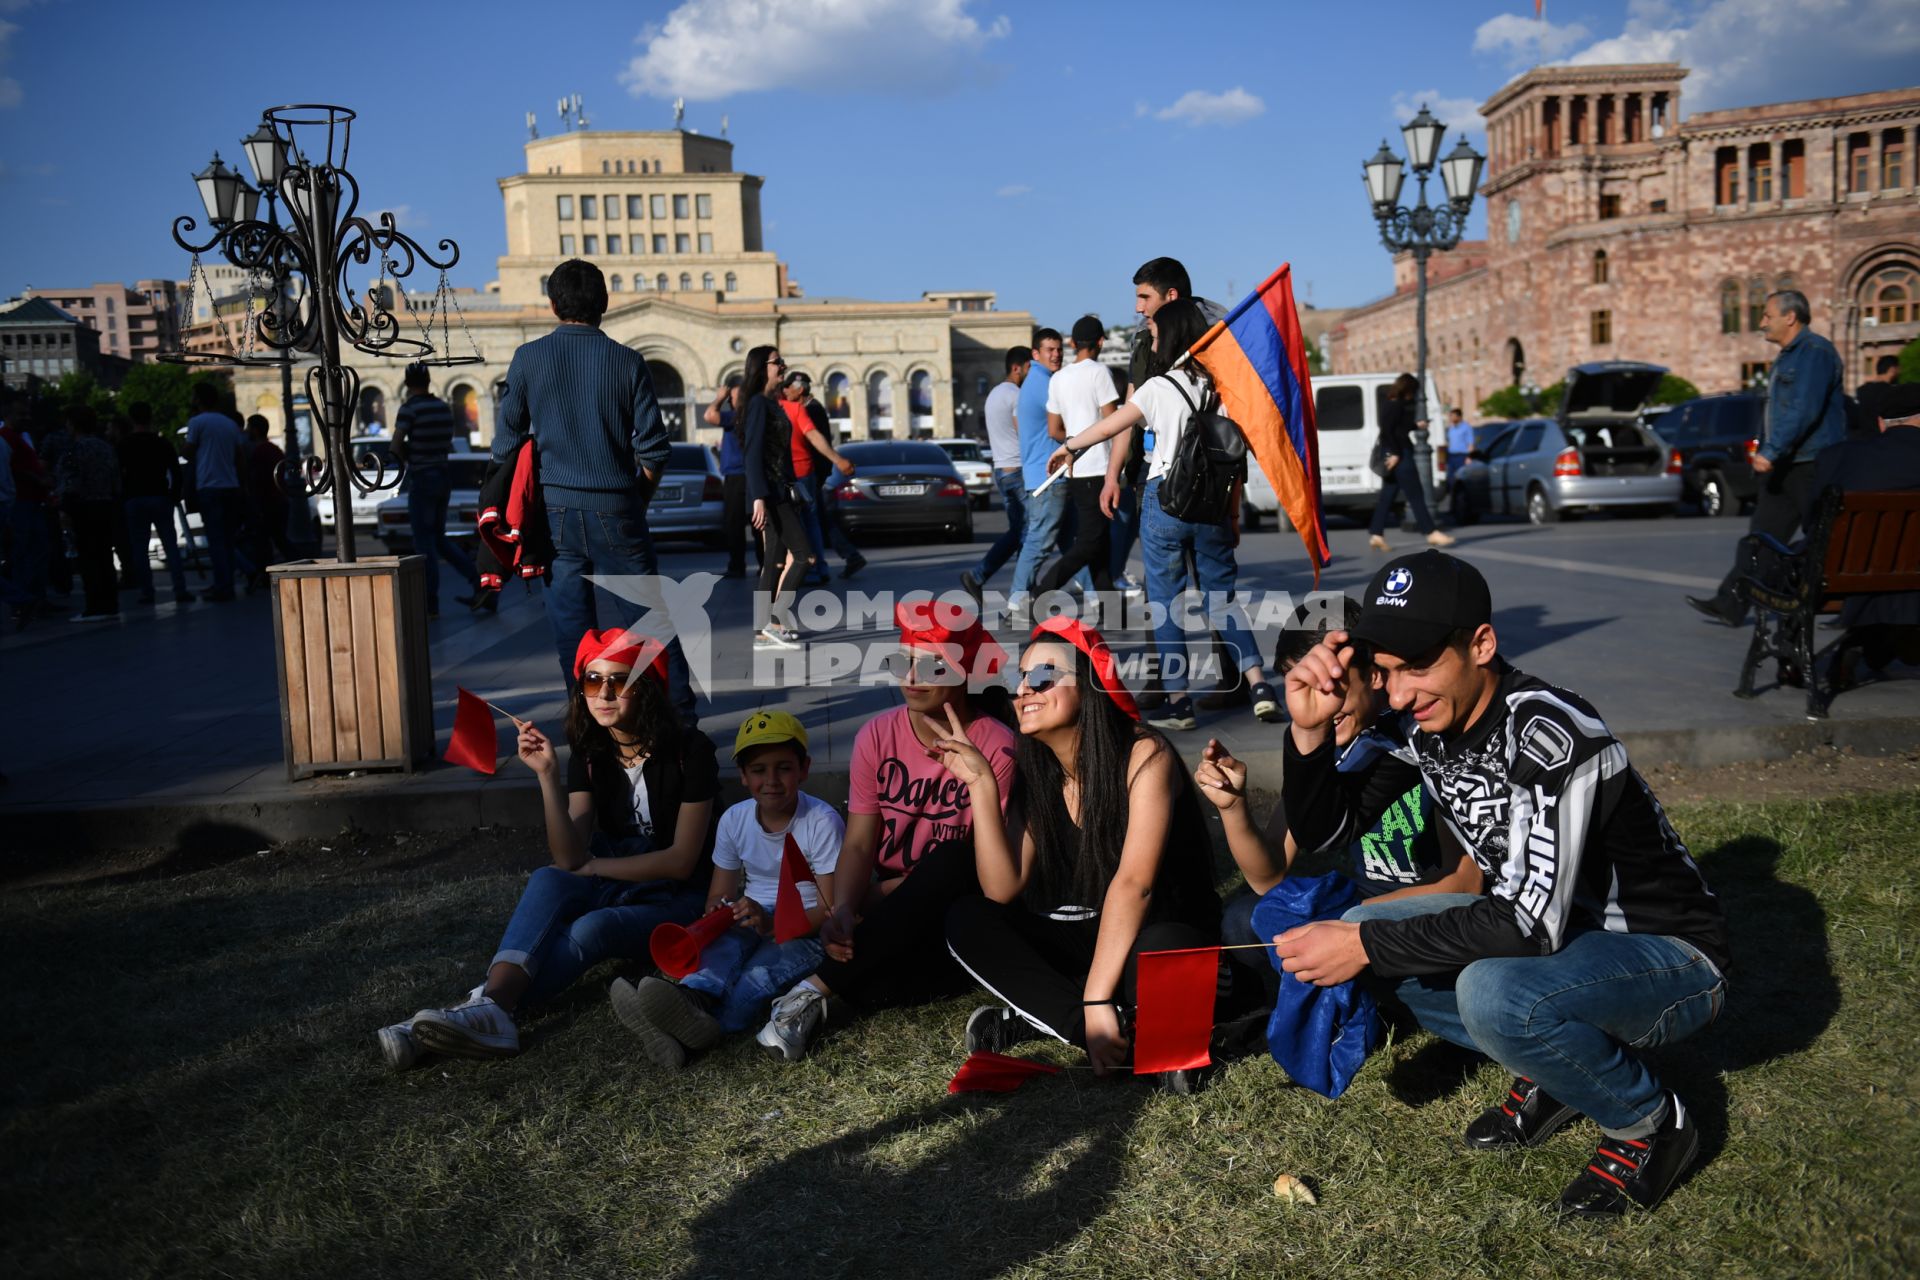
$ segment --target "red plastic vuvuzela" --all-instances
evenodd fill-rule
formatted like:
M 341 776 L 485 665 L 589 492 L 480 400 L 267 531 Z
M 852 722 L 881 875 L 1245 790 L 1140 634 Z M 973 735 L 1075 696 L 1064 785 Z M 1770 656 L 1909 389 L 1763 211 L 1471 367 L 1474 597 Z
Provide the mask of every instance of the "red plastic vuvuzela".
M 688 976 L 699 968 L 701 952 L 705 945 L 717 938 L 735 923 L 733 905 L 727 904 L 718 907 L 689 926 L 668 923 L 657 926 L 650 936 L 649 949 L 652 960 L 663 972 L 676 979 Z

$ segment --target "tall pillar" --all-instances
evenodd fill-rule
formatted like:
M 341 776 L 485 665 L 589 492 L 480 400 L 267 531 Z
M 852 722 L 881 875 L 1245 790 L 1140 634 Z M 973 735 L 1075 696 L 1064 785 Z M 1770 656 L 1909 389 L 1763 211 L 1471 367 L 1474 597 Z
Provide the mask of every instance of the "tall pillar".
M 1876 195 L 1881 190 L 1884 129 L 1874 128 L 1869 132 L 1869 166 L 1867 190 Z

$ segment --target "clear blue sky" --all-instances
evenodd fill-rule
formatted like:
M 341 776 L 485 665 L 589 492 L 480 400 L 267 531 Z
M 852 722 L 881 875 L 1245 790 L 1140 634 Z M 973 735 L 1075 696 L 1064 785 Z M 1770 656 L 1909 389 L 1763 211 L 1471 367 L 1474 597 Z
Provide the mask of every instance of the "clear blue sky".
M 687 126 L 714 133 L 727 114 L 738 168 L 765 176 L 766 236 L 809 293 L 904 299 L 935 288 L 985 288 L 1061 327 L 1086 309 L 1126 319 L 1134 266 L 1158 252 L 1184 258 L 1201 293 L 1226 299 L 1290 258 L 1302 296 L 1324 306 L 1364 301 L 1389 287 L 1390 268 L 1362 199 L 1359 163 L 1427 97 L 1452 125 L 1473 124 L 1472 107 L 1534 61 L 1676 58 L 1692 66 L 1686 110 L 1898 87 L 1920 81 L 1920 8 L 1905 0 L 1549 0 L 1544 25 L 1523 0 L 1044 5 L 997 0 L 684 0 L 344 7 L 316 24 L 304 6 L 136 3 L 132 0 L 0 0 L 0 298 L 25 288 L 185 274 L 186 261 L 168 237 L 171 217 L 200 210 L 190 178 L 216 147 L 232 162 L 264 105 L 331 100 L 359 110 L 352 165 L 371 208 L 393 207 L 418 237 L 455 237 L 465 253 L 455 283 L 483 285 L 505 243 L 496 178 L 521 170 L 527 109 L 552 133 L 560 94 L 579 92 L 595 128 L 668 128 L 675 94 L 688 97 Z

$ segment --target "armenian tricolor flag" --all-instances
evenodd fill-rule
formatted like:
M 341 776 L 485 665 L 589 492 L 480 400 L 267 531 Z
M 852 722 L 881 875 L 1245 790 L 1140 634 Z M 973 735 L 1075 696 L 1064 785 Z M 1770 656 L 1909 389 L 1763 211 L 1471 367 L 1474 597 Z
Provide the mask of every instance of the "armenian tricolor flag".
M 1193 345 L 1188 354 L 1211 377 L 1226 415 L 1238 425 L 1308 550 L 1318 585 L 1319 570 L 1330 561 L 1321 497 L 1316 424 L 1306 351 L 1291 288 L 1290 264 L 1284 264 Z

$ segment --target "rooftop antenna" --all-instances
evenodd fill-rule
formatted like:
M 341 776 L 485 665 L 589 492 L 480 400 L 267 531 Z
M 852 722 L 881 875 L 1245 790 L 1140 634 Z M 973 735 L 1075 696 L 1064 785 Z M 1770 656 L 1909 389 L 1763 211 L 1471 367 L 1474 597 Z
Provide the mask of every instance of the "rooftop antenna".
M 685 105 L 685 97 L 677 97 L 673 103 L 674 115 L 674 128 L 681 131 L 684 127 Z
M 576 121 L 576 127 L 582 130 L 589 128 L 589 122 L 584 113 L 581 95 L 574 93 L 571 99 L 571 105 Z
M 723 114 L 720 127 L 720 136 L 725 139 L 728 135 L 729 123 L 729 115 Z
M 567 96 L 563 95 L 558 99 L 557 108 L 561 123 L 561 128 L 563 132 L 567 130 L 569 121 L 569 101 Z
M 535 112 L 530 110 L 525 114 L 525 121 L 530 140 L 537 140 L 539 136 L 537 126 L 537 116 Z

